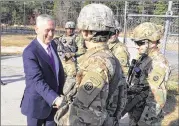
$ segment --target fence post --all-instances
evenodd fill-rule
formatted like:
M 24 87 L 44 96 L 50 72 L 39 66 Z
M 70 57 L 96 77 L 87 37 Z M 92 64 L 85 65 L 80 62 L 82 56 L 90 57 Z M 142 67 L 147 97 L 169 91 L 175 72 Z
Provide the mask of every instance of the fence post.
M 125 6 L 124 19 L 124 34 L 123 43 L 126 43 L 126 34 L 127 30 L 126 32 L 127 28 L 127 5 L 128 3 L 129 2 L 125 1 Z
M 0 9 L 0 48 L 1 46 L 1 29 L 2 31 L 1 23 L 1 7 Z M 1 2 L 3 1 L 0 1 L 0 7 L 2 6 Z M 0 56 L 1 54 L 1 47 L 0 49 Z M 1 60 L 0 62 L 0 67 L 1 65 Z M 1 78 L 1 74 L 0 72 L 0 76 Z
M 24 17 L 23 18 L 24 26 L 26 26 L 26 16 L 25 5 L 25 1 L 23 5 L 24 5 L 24 16 L 23 14 Z
M 164 36 L 162 44 L 162 52 L 165 57 L 166 45 L 168 34 L 170 22 L 170 19 L 172 18 L 168 17 L 167 17 L 165 25 L 165 29 Z M 171 10 L 172 6 L 172 1 L 169 1 L 168 4 L 168 11 L 166 12 L 166 16 L 172 15 L 171 11 L 172 12 Z
M 1 29 L 2 31 L 1 27 L 1 7 L 0 9 L 0 48 L 1 46 Z M 2 86 L 3 84 L 3 83 L 1 79 L 1 72 L 0 75 L 0 82 Z M 0 7 L 2 6 L 1 2 L 3 1 L 0 1 Z M 0 49 L 0 56 L 1 54 L 1 47 Z M 1 66 L 1 60 L 0 62 L 0 68 Z

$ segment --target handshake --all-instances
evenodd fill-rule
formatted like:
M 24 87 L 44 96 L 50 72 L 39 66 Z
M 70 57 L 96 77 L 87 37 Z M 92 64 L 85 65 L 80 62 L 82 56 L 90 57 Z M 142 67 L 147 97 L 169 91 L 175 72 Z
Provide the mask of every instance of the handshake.
M 53 104 L 53 108 L 57 108 L 57 109 L 65 105 L 66 103 L 67 105 L 67 101 L 65 96 L 62 95 L 58 97 L 54 100 Z

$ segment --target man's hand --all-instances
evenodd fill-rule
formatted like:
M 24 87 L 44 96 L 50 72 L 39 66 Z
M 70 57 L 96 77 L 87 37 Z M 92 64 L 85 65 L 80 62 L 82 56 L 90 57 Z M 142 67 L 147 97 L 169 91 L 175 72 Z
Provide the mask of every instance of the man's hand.
M 65 97 L 61 95 L 61 96 L 56 98 L 53 105 L 53 108 L 59 108 L 65 105 L 66 103 Z

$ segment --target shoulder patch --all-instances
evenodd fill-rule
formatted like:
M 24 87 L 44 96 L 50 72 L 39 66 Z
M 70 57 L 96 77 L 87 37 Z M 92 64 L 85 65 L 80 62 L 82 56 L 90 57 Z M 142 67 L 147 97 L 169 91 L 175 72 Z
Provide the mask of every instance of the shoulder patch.
M 159 76 L 154 76 L 153 79 L 154 81 L 158 81 L 159 80 Z
M 153 68 L 153 69 L 149 74 L 148 81 L 150 85 L 151 83 L 151 85 L 156 87 L 160 86 L 160 84 L 164 81 L 165 75 L 165 69 L 161 69 L 161 67 L 157 67 Z
M 86 82 L 84 85 L 84 89 L 87 91 L 89 91 L 93 89 L 93 83 L 91 82 Z
M 88 107 L 90 104 L 97 96 L 101 91 L 105 84 L 105 80 L 104 82 L 103 78 L 101 78 L 99 74 L 94 72 L 87 72 L 87 74 L 83 77 L 81 82 L 79 86 L 79 90 L 77 95 L 77 99 L 86 107 Z

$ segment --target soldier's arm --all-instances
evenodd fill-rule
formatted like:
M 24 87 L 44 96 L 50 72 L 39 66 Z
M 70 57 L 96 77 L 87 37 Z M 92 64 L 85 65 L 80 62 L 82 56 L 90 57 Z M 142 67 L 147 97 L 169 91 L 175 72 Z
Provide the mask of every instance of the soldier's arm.
M 121 44 L 115 49 L 114 54 L 119 61 L 120 63 L 125 76 L 127 76 L 127 74 L 129 66 L 129 58 L 130 58 L 128 50 L 127 52 L 127 47 L 124 45 Z
M 107 69 L 107 67 L 105 63 L 100 61 L 99 60 L 94 58 L 95 59 L 89 59 L 88 62 L 89 65 L 85 66 L 85 68 L 83 72 L 81 80 L 79 84 L 79 89 L 74 102 L 73 103 L 77 105 L 75 106 L 79 106 L 79 109 L 84 110 L 84 109 L 88 111 L 88 113 L 86 113 L 86 117 L 84 116 L 80 116 L 84 121 L 85 124 L 96 125 L 102 125 L 103 123 L 104 117 L 107 116 L 105 111 L 102 110 L 105 110 L 106 100 L 108 96 L 108 92 L 109 82 L 108 83 L 109 77 L 109 73 Z
M 158 63 L 157 64 L 155 60 L 152 64 L 152 69 L 148 76 L 147 80 L 149 84 L 151 91 L 152 92 L 149 92 L 148 98 L 146 100 L 146 104 L 142 114 L 139 121 L 138 122 L 139 125 L 147 125 L 145 124 L 151 125 L 152 121 L 153 121 L 152 119 L 153 117 L 157 119 L 163 118 L 163 113 L 162 109 L 166 102 L 167 93 L 166 84 L 167 78 L 168 80 L 169 69 L 168 65 L 164 63 L 159 60 L 156 60 L 160 62 Z
M 149 84 L 152 94 L 149 94 L 150 97 L 154 96 L 154 101 L 150 101 L 156 103 L 157 103 L 159 108 L 163 108 L 164 104 L 165 105 L 167 94 L 166 83 L 168 79 L 169 69 L 169 68 L 168 64 L 164 61 L 163 62 L 161 61 L 154 61 L 152 64 L 152 69 L 149 74 L 147 80 Z
M 83 75 L 81 79 L 81 81 L 79 85 L 79 92 L 78 97 L 81 102 L 83 102 L 86 107 L 92 102 L 101 91 L 104 87 L 108 88 L 109 78 L 109 74 L 108 69 L 104 62 L 103 62 L 100 60 L 95 58 L 91 58 L 88 60 L 88 64 L 85 70 L 84 72 L 83 70 Z M 104 100 L 106 100 L 106 98 L 104 95 Z M 106 94 L 107 96 L 107 93 Z

